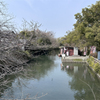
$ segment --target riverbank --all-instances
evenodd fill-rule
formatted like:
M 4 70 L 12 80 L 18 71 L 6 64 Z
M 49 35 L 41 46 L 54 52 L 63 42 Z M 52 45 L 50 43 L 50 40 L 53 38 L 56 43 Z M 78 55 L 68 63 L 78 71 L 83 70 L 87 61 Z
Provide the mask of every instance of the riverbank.
M 22 50 L 18 48 L 14 48 L 10 50 L 9 54 L 5 51 L 1 53 L 0 51 L 0 53 L 1 57 L 0 55 L 0 67 L 1 65 L 0 70 L 1 74 L 4 74 L 4 72 L 6 76 L 8 74 L 6 73 L 12 74 L 14 70 L 16 73 L 17 70 L 20 71 L 20 68 L 26 65 L 32 60 L 37 57 L 41 55 L 45 55 L 50 53 L 50 52 L 54 50 L 58 50 L 58 48 L 53 48 L 45 50 L 39 50 L 29 51 L 25 50 L 27 51 L 22 51 Z
M 95 58 L 91 56 L 87 59 L 86 63 L 90 66 L 89 67 L 98 77 L 100 80 L 100 64 L 95 61 L 96 58 Z M 98 59 L 97 58 L 97 60 L 98 60 Z
M 100 62 L 96 60 L 99 60 L 91 56 L 90 57 L 88 56 L 83 57 L 85 56 L 69 56 L 67 57 L 62 57 L 62 63 L 67 63 L 65 62 L 70 63 L 87 63 L 89 67 L 98 77 L 100 80 L 100 64 L 97 62 Z
M 44 48 L 41 49 L 29 50 L 30 54 L 34 55 L 32 56 L 44 55 L 49 53 L 50 51 L 55 50 L 59 50 L 59 48 L 55 47 L 57 48 L 46 48 L 42 49 Z
M 1 98 L 8 99 L 19 99 L 32 98 L 32 100 L 34 99 L 47 100 L 69 100 L 81 99 L 88 100 L 93 99 L 93 95 L 92 95 L 91 91 L 86 84 L 83 83 L 80 79 L 84 81 L 89 84 L 92 88 L 97 98 L 98 99 L 99 99 L 100 91 L 98 90 L 98 86 L 100 83 L 96 77 L 96 76 L 91 77 L 93 73 L 92 74 L 92 70 L 90 75 L 87 68 L 87 64 L 75 63 L 66 63 L 62 64 L 65 66 L 61 67 L 61 58 L 60 58 L 56 55 L 59 53 L 54 54 L 53 52 L 51 55 L 43 55 L 36 58 L 34 62 L 34 60 L 27 65 L 30 67 L 26 67 L 27 73 L 28 73 L 28 77 L 26 76 L 23 77 L 23 71 L 21 74 L 21 72 L 14 75 L 9 76 L 5 79 L 9 79 L 12 80 L 10 84 L 8 84 L 7 88 L 3 87 L 4 86 L 0 87 L 0 89 L 3 88 L 2 94 L 1 96 L 0 100 L 2 100 Z M 80 93 L 81 95 L 81 96 L 76 94 Z M 83 95 L 83 91 L 84 89 L 84 93 Z M 6 95 L 3 94 L 6 93 Z M 92 79 L 94 78 L 95 80 Z M 31 95 L 28 95 L 29 94 Z M 39 98 L 40 97 L 42 98 Z
M 69 62 L 74 63 L 72 62 L 81 63 L 85 63 L 89 56 L 71 56 L 65 57 L 67 56 L 63 57 L 62 58 L 62 62 Z

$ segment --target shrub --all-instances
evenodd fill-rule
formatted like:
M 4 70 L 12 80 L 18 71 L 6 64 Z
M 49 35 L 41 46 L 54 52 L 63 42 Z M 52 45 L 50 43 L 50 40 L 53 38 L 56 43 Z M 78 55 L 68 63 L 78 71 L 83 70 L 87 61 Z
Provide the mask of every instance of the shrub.
M 87 60 L 87 61 L 90 67 L 91 66 L 94 70 L 95 72 L 100 74 L 100 67 L 99 63 L 94 63 L 94 59 L 91 55 Z
M 90 62 L 90 58 L 88 58 L 87 60 L 88 64 Z
M 87 59 L 87 60 L 89 64 L 89 66 L 94 67 L 94 59 L 91 55 L 90 58 Z
M 90 58 L 93 62 L 94 60 L 94 59 L 91 55 Z
M 94 59 L 91 55 L 87 60 L 87 61 L 90 67 L 91 66 L 93 69 L 95 64 L 94 62 Z
M 93 61 L 90 63 L 90 65 L 93 69 L 94 68 L 94 64 L 95 65 Z
M 95 73 L 96 71 L 98 73 L 100 69 L 100 66 L 97 62 L 94 66 Z
M 100 70 L 99 68 L 98 74 L 100 75 Z

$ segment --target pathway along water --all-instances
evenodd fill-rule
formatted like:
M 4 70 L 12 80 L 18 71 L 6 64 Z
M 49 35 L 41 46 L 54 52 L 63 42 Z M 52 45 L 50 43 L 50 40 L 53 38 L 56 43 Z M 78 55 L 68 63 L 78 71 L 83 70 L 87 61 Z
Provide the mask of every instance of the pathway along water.
M 99 80 L 94 73 L 90 70 L 86 64 L 67 63 L 63 63 L 62 65 L 61 59 L 57 55 L 51 56 L 53 55 L 46 56 L 46 55 L 37 58 L 29 64 L 31 66 L 26 68 L 28 70 L 30 69 L 32 71 L 27 71 L 28 75 L 28 77 L 24 76 L 21 74 L 9 76 L 9 80 L 10 79 L 14 80 L 9 84 L 9 87 L 6 87 L 2 92 L 1 98 L 6 98 L 8 100 L 8 99 L 13 100 L 13 98 L 21 99 L 22 98 L 31 98 L 31 99 L 32 100 L 36 99 L 37 100 L 96 100 L 100 100 L 100 82 Z M 26 100 L 30 100 L 30 99 L 26 99 Z M 95 99 L 94 97 L 95 95 Z M 1 100 L 3 99 L 0 99 Z

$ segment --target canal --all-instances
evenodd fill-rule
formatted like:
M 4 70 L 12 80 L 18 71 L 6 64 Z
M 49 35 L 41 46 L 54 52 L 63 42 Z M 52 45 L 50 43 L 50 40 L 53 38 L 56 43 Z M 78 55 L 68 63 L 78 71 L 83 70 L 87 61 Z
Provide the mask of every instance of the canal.
M 0 98 L 1 98 L 0 100 L 2 100 L 2 98 L 9 100 L 13 100 L 16 99 L 21 100 L 26 98 L 26 100 L 100 100 L 100 82 L 96 75 L 95 75 L 85 63 L 75 64 L 77 63 L 62 63 L 60 58 L 56 55 L 43 55 L 45 56 L 40 56 L 31 61 L 27 67 L 25 67 L 25 71 L 23 72 L 21 72 L 15 75 L 8 76 L 4 79 L 8 78 L 12 81 L 8 84 L 7 83 L 7 87 L 1 87 L 4 88 L 0 91 L 1 93 Z

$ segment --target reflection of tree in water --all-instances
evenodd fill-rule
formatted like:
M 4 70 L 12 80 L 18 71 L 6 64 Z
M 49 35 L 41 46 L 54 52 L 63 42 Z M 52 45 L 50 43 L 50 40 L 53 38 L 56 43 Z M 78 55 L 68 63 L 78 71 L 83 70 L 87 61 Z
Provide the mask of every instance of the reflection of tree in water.
M 22 74 L 20 74 L 21 72 L 18 73 L 18 74 L 6 75 L 3 80 L 0 80 L 0 84 L 2 84 L 2 82 L 4 82 L 4 84 L 2 86 L 0 85 L 0 100 L 2 96 L 8 97 L 7 98 L 13 98 L 13 96 L 12 96 L 14 94 L 13 91 L 14 89 L 13 89 L 13 83 L 15 83 L 16 84 L 16 88 L 20 88 L 21 89 L 22 88 L 22 83 L 20 77 L 23 77 L 24 76 L 25 78 L 26 74 L 24 72 L 23 75 Z M 4 100 L 6 100 L 5 98 Z M 17 80 L 17 81 L 16 80 Z M 16 82 L 15 82 L 16 81 Z
M 29 66 L 30 70 L 31 70 L 33 71 L 29 74 L 32 74 L 33 78 L 35 78 L 39 80 L 42 76 L 43 77 L 48 74 L 48 71 L 52 70 L 54 67 L 54 63 L 55 57 L 51 56 L 43 56 L 36 58 L 34 61 L 30 62 L 30 66 L 29 64 L 30 68 Z
M 65 67 L 66 69 L 66 71 L 68 75 L 72 77 L 72 80 L 69 82 L 70 88 L 76 93 L 74 94 L 75 100 L 100 100 L 100 81 L 94 73 L 88 68 L 86 64 L 80 64 L 76 65 L 78 64 L 73 65 L 75 64 L 65 63 L 64 66 L 63 70 Z M 78 66 L 78 72 L 74 73 L 74 66 Z M 96 97 L 96 99 L 95 99 L 93 95 L 97 96 Z M 66 66 L 68 66 L 69 64 L 69 68 L 66 68 Z M 70 70 L 70 67 L 73 67 L 73 69 L 71 68 Z M 93 94 L 92 92 L 93 89 Z
M 17 74 L 5 76 L 5 80 L 9 79 L 9 83 L 5 83 L 7 84 L 1 87 L 0 88 L 0 95 L 1 93 L 0 97 L 2 97 L 2 95 L 6 94 L 7 96 L 5 97 L 9 96 L 9 97 L 13 96 L 14 93 L 13 90 L 16 91 L 14 90 L 18 91 L 19 88 L 21 92 L 22 90 L 22 88 L 23 86 L 28 88 L 27 85 L 28 83 L 29 85 L 28 80 L 33 79 L 38 79 L 38 80 L 48 74 L 48 72 L 52 70 L 54 68 L 53 64 L 54 66 L 55 62 L 54 64 L 55 56 L 41 56 L 36 58 L 27 65 L 29 66 L 25 66 L 25 71 L 21 72 L 20 72 Z
M 5 83 L 2 85 L 0 85 L 0 98 L 2 95 L 6 95 L 8 93 L 7 90 L 7 89 L 11 89 L 12 85 L 13 80 L 14 82 L 15 76 L 16 75 L 6 75 L 3 80 L 0 80 L 0 84 L 2 84 L 3 81 Z M 8 94 L 11 94 L 12 93 L 13 95 L 13 91 L 10 91 L 12 92 Z M 9 95 L 9 96 L 10 96 L 11 95 Z
M 58 54 L 59 54 L 60 50 L 58 49 L 56 50 L 50 50 L 48 54 L 48 55 L 52 56 L 50 55 L 55 56 Z

